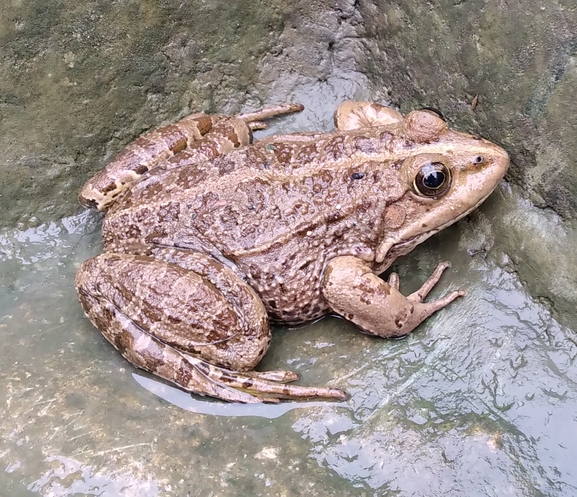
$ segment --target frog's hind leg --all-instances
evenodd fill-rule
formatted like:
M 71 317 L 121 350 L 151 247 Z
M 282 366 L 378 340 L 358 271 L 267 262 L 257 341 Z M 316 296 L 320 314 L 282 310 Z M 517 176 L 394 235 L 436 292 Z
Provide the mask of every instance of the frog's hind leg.
M 219 383 L 208 379 L 205 371 L 189 361 L 176 350 L 150 335 L 124 314 L 114 305 L 110 302 L 97 300 L 79 290 L 79 296 L 87 315 L 94 325 L 98 327 L 108 341 L 121 353 L 123 357 L 135 366 L 150 372 L 181 387 L 186 390 L 232 402 L 240 402 L 244 403 L 259 402 L 253 395 L 232 389 Z
M 236 116 L 216 115 L 208 115 L 201 113 L 192 114 L 175 123 L 157 128 L 139 137 L 128 145 L 101 171 L 88 180 L 79 194 L 79 201 L 83 206 L 103 211 L 107 210 L 121 194 L 128 189 L 144 175 L 162 164 L 164 169 L 170 169 L 198 163 L 209 160 L 252 142 L 252 130 L 267 128 L 262 121 L 280 115 L 301 111 L 304 106 L 297 104 L 280 104 Z
M 83 206 L 103 211 L 108 209 L 120 195 L 149 171 L 164 163 L 175 156 L 181 159 L 169 163 L 167 168 L 203 161 L 248 144 L 252 141 L 252 133 L 250 127 L 242 120 L 227 116 L 211 116 L 200 113 L 188 116 L 173 124 L 163 126 L 143 135 L 128 145 L 101 171 L 88 180 L 79 194 L 79 201 Z
M 178 250 L 165 249 L 149 255 L 105 254 L 84 262 L 77 273 L 76 284 L 78 296 L 87 316 L 113 346 L 117 348 L 127 360 L 136 366 L 149 371 L 189 391 L 237 402 L 276 401 L 280 399 L 345 398 L 346 394 L 336 389 L 284 385 L 297 378 L 294 373 L 281 371 L 260 373 L 251 371 L 267 350 L 270 338 L 267 316 L 262 303 L 253 290 L 229 269 L 206 255 Z

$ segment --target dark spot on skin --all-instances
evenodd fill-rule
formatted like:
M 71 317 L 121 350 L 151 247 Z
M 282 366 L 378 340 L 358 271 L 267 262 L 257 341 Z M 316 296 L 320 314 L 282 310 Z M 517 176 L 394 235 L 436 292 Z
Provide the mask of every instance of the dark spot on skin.
M 188 386 L 192 378 L 191 370 L 183 362 L 178 369 L 175 370 L 174 380 L 178 384 L 185 387 Z
M 308 260 L 306 261 L 305 261 L 298 267 L 299 271 L 304 271 L 310 266 L 312 261 Z
M 367 296 L 376 294 L 376 288 L 372 286 L 364 279 L 362 279 L 358 284 L 358 289 L 363 292 L 363 294 Z
M 162 228 L 163 227 L 155 226 L 152 232 L 148 234 L 145 238 L 145 243 L 150 244 L 158 243 L 158 241 L 167 236 L 166 230 L 165 232 Z M 147 254 L 143 254 L 141 255 L 145 255 Z
M 169 314 L 167 314 L 165 318 L 167 324 L 172 325 L 178 325 L 182 323 L 182 319 L 179 318 Z
M 357 209 L 358 212 L 367 212 L 372 206 L 372 202 L 369 200 L 365 200 L 358 204 Z
M 352 174 L 351 175 L 351 179 L 356 180 L 362 179 L 365 177 L 365 173 L 363 172 L 356 172 Z
M 248 389 L 254 385 L 254 382 L 252 380 L 248 379 L 249 380 L 245 380 L 242 384 L 242 388 L 244 389 Z
M 361 295 L 360 297 L 360 301 L 364 304 L 369 306 L 373 304 L 372 303 L 371 299 L 364 295 Z
M 110 192 L 116 189 L 117 187 L 116 183 L 114 182 L 112 182 L 105 187 L 100 190 L 102 194 L 105 194 Z
M 178 153 L 185 149 L 187 145 L 187 140 L 183 137 L 182 137 L 178 139 L 178 141 L 171 147 L 174 154 Z
M 387 143 L 388 142 L 393 138 L 392 134 L 388 132 L 383 132 L 380 136 L 379 138 L 381 142 Z
M 423 223 L 422 226 L 423 228 L 427 228 L 427 224 L 425 223 Z
M 357 137 L 354 141 L 354 145 L 357 150 L 364 153 L 370 154 L 376 152 L 375 148 L 371 139 L 364 137 Z
M 98 204 L 96 200 L 94 199 L 89 199 L 79 196 L 79 201 L 81 205 L 87 208 L 96 209 L 98 208 Z
M 395 320 L 395 324 L 399 329 L 402 328 L 403 325 L 401 321 L 401 318 L 396 318 Z
M 290 163 L 292 156 L 293 149 L 292 148 L 282 144 L 275 145 L 274 153 L 278 161 L 281 165 Z
M 234 129 L 228 134 L 227 138 L 233 143 L 234 148 L 238 148 L 241 144 L 241 143 L 237 134 L 235 130 Z
M 134 171 L 136 174 L 143 175 L 144 173 L 148 172 L 149 168 L 146 166 L 144 165 L 140 165 L 136 167 Z
M 114 344 L 122 355 L 126 350 L 132 350 L 133 346 L 133 335 L 126 331 L 123 331 L 115 335 Z
M 318 315 L 322 310 L 321 306 L 317 304 L 313 306 L 312 310 L 312 314 L 314 315 Z
M 209 132 L 212 128 L 212 118 L 209 116 L 201 116 L 195 119 L 197 127 L 198 130 L 201 135 L 204 135 Z
M 226 154 L 221 160 L 216 160 L 214 161 L 215 165 L 218 165 L 218 171 L 220 176 L 223 176 L 235 170 L 236 166 L 235 162 L 227 158 Z

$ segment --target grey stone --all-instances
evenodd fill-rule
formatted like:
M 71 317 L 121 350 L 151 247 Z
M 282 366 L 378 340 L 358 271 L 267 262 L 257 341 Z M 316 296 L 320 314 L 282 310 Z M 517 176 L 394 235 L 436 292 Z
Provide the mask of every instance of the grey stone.
M 69 2 L 18 0 L 3 5 L 0 23 L 0 200 L 3 227 L 0 231 L 0 399 L 0 487 L 10 495 L 318 495 L 539 495 L 564 496 L 576 493 L 574 413 L 576 408 L 577 259 L 575 255 L 577 111 L 574 97 L 577 7 L 573 2 L 398 1 L 190 2 Z M 344 404 L 261 406 L 255 411 L 191 397 L 135 370 L 113 350 L 83 316 L 72 289 L 73 274 L 82 260 L 100 251 L 99 216 L 84 211 L 76 204 L 76 194 L 86 179 L 141 132 L 196 110 L 235 112 L 273 102 L 300 101 L 308 108 L 302 114 L 274 123 L 270 132 L 330 129 L 332 110 L 343 98 L 368 99 L 396 104 L 404 112 L 424 105 L 440 108 L 455 128 L 479 134 L 505 146 L 514 160 L 507 181 L 476 213 L 438 235 L 396 264 L 404 293 L 416 289 L 440 259 L 454 262 L 432 297 L 463 286 L 470 292 L 403 340 L 376 340 L 362 335 L 346 322 L 331 317 L 299 330 L 279 330 L 261 368 L 297 369 L 304 384 L 328 384 L 348 389 L 352 398 Z

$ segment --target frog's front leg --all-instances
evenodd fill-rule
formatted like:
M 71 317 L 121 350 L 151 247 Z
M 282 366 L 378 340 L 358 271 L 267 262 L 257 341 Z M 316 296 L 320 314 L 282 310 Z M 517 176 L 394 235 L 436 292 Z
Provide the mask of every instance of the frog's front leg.
M 402 122 L 404 118 L 402 114 L 394 109 L 383 105 L 370 102 L 360 101 L 352 101 L 348 100 L 341 103 L 336 110 L 334 114 L 334 119 L 335 127 L 340 130 L 350 130 L 378 126 L 390 125 L 395 123 Z
M 271 338 L 266 312 L 262 303 L 254 291 L 229 269 L 204 254 L 189 254 L 174 249 L 148 255 L 104 254 L 82 263 L 76 277 L 76 286 L 79 299 L 87 316 L 113 346 L 131 363 L 178 385 L 186 390 L 235 402 L 277 401 L 281 399 L 334 398 L 343 400 L 347 396 L 342 390 L 288 385 L 284 384 L 298 378 L 294 373 L 281 371 L 259 373 L 252 371 L 267 350 Z
M 435 312 L 443 308 L 457 298 L 467 294 L 462 290 L 454 291 L 440 299 L 432 302 L 422 302 L 439 280 L 444 270 L 451 265 L 447 262 L 439 264 L 431 276 L 419 290 L 408 296 L 402 295 L 399 291 L 399 281 L 397 273 L 393 273 L 387 282 L 376 276 L 366 262 L 351 256 L 336 257 L 328 263 L 323 276 L 322 291 L 332 310 L 355 324 L 368 333 L 384 337 L 398 337 L 406 335 Z

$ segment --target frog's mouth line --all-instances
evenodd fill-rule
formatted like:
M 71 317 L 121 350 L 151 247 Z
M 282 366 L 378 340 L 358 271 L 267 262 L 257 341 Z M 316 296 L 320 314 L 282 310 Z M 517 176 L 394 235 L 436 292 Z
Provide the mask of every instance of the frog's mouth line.
M 394 260 L 396 258 L 407 254 L 412 251 L 415 247 L 440 231 L 462 219 L 473 211 L 479 206 L 493 193 L 494 189 L 484 196 L 475 204 L 455 218 L 443 224 L 423 233 L 419 233 L 397 243 L 393 243 L 387 250 L 386 247 L 392 242 L 384 240 L 377 249 L 376 253 L 375 262 L 380 264 L 390 259 Z

